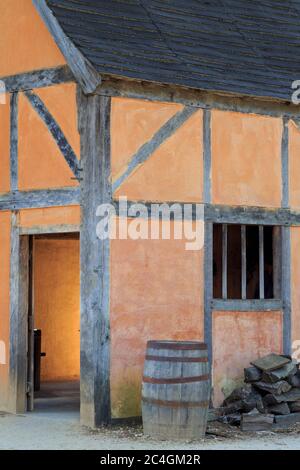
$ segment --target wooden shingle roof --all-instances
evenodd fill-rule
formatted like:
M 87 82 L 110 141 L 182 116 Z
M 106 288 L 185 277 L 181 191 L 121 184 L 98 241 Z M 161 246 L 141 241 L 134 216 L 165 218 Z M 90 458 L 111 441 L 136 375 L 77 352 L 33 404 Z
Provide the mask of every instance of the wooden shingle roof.
M 194 88 L 261 97 L 266 97 L 291 101 L 291 85 L 294 80 L 300 79 L 300 0 L 45 0 L 65 34 L 93 67 L 99 73 L 169 84 L 176 84 Z

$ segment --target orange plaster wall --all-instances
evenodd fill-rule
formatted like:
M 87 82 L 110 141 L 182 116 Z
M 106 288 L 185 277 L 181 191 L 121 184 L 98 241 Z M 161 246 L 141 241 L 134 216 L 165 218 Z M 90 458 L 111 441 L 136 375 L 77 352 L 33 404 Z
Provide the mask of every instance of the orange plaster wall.
M 0 76 L 6 76 L 42 68 L 46 68 L 53 67 L 65 64 L 65 60 L 48 30 L 33 5 L 31 0 L 0 0 L 0 55 L 1 59 L 0 64 Z
M 291 290 L 292 312 L 292 341 L 300 340 L 300 292 L 299 288 L 300 282 L 300 227 L 291 227 Z
M 65 206 L 63 207 L 56 207 L 37 209 L 25 209 L 20 211 L 19 221 L 20 227 L 25 228 L 33 227 L 38 226 L 65 225 L 75 225 L 75 226 L 80 224 L 80 206 Z
M 19 102 L 19 189 L 24 190 L 47 188 L 78 186 L 78 182 L 74 178 L 73 174 L 47 127 L 24 95 L 20 93 Z M 77 128 L 76 93 L 75 85 L 71 84 L 67 84 L 45 88 L 36 92 L 41 98 L 50 112 L 57 121 L 73 149 L 76 155 L 80 155 L 79 146 L 79 136 Z
M 234 387 L 243 382 L 243 369 L 249 365 L 250 361 L 256 358 L 267 354 L 271 352 L 278 353 L 282 353 L 282 316 L 281 312 L 221 312 L 215 311 L 213 314 L 213 376 L 214 398 L 214 406 L 219 406 L 224 399 L 223 390 L 227 397 Z
M 290 193 L 289 195 L 290 207 L 300 209 L 300 186 L 299 181 L 300 165 L 300 161 L 299 157 L 300 153 L 300 131 L 297 125 L 292 121 L 289 122 L 289 186 Z
M 214 110 L 212 114 L 212 202 L 217 204 L 238 205 L 249 205 L 269 207 L 280 207 L 281 203 L 281 147 L 282 125 L 281 119 L 247 114 Z
M 70 380 L 79 378 L 80 342 L 80 298 L 79 275 L 80 271 L 79 258 L 79 240 L 69 239 L 43 239 L 34 240 L 34 316 L 35 328 L 42 329 L 42 349 L 47 355 L 41 359 L 41 380 L 57 380 L 66 379 Z
M 1 351 L 5 345 L 5 364 L 0 363 L 0 405 L 1 409 L 6 409 L 7 405 L 8 370 L 9 336 L 9 303 L 10 295 L 9 290 L 10 268 L 10 212 L 0 212 L 0 333 Z
M 0 93 L 0 193 L 4 192 L 8 192 L 10 189 L 10 94 L 4 94 L 6 95 Z M 5 98 L 5 105 L 1 100 Z
M 202 145 L 202 111 L 199 110 L 165 142 L 160 146 L 146 162 L 138 167 L 134 172 L 121 186 L 115 193 L 115 197 L 126 196 L 132 200 L 183 201 L 202 201 L 202 156 L 203 152 Z M 183 108 L 179 104 L 154 103 L 145 101 L 120 98 L 113 98 L 112 103 L 112 119 L 111 123 L 112 147 L 112 181 L 116 180 L 124 171 L 135 152 L 153 136 L 165 122 Z
M 147 340 L 152 339 L 203 340 L 203 250 L 195 251 L 186 251 L 184 247 L 184 240 L 113 240 L 111 247 L 111 375 L 112 411 L 114 417 L 127 417 L 140 415 L 140 393 L 145 349 Z

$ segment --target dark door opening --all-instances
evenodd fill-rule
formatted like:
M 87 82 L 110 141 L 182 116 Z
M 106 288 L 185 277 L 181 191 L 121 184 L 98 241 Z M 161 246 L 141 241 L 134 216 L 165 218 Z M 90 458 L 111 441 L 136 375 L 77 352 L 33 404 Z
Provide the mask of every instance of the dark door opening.
M 80 285 L 79 234 L 75 233 L 55 234 L 32 236 L 30 242 L 29 299 L 28 375 L 28 411 L 33 410 L 41 412 L 71 412 L 79 415 L 80 401 Z

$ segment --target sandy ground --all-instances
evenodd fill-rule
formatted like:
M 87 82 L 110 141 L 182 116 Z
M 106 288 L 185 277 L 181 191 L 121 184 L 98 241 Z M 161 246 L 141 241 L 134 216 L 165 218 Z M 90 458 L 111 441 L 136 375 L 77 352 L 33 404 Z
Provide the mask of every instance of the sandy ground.
M 287 433 L 259 433 L 224 437 L 209 435 L 205 440 L 179 443 L 163 441 L 158 442 L 143 436 L 141 427 L 100 429 L 99 431 L 92 431 L 84 428 L 79 425 L 78 413 L 54 412 L 49 413 L 37 411 L 31 414 L 14 416 L 8 415 L 0 415 L 0 450 L 63 449 L 110 450 L 168 450 L 239 449 L 259 449 L 264 450 L 271 449 L 282 450 L 300 449 L 300 433 L 295 432 Z
M 242 449 L 265 450 L 270 449 L 283 450 L 300 449 L 300 427 L 292 429 L 288 432 L 256 433 L 242 433 L 236 428 L 219 424 L 211 423 L 208 428 L 209 434 L 202 441 L 184 442 L 179 442 L 156 441 L 144 436 L 140 426 L 124 427 L 114 427 L 102 429 L 95 431 L 79 426 L 79 397 L 78 390 L 74 390 L 73 385 L 67 385 L 68 390 L 66 395 L 66 385 L 63 390 L 51 389 L 44 390 L 35 401 L 35 411 L 24 415 L 14 415 L 0 414 L 0 450 L 32 450 L 60 449 L 73 450 L 77 449 L 94 450 L 187 450 Z

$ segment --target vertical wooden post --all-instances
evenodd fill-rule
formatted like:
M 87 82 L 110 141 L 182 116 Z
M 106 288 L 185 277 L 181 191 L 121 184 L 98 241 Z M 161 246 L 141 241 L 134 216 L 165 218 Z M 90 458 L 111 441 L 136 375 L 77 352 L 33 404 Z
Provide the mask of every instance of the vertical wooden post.
M 97 239 L 96 230 L 97 221 L 96 214 L 97 207 L 103 203 L 112 203 L 110 175 L 110 98 L 99 96 L 85 96 L 78 90 L 79 124 L 81 139 L 81 159 L 82 169 L 81 196 L 81 232 L 80 236 L 81 264 L 81 352 L 80 357 L 81 379 L 81 420 L 82 424 L 93 427 L 108 423 L 110 419 L 110 328 L 109 324 L 110 304 L 110 241 Z
M 205 341 L 208 348 L 209 361 L 212 366 L 212 340 L 213 342 L 212 333 L 212 309 L 211 304 L 213 296 L 213 224 L 210 222 L 205 222 L 205 241 L 204 245 L 205 249 L 204 254 L 204 314 L 205 312 L 204 323 Z
M 283 117 L 282 122 L 282 130 L 281 153 L 281 162 L 282 184 L 282 196 L 281 205 L 284 209 L 289 207 L 289 124 L 289 120 L 287 117 Z
M 204 203 L 211 203 L 211 110 L 203 110 L 203 191 Z
M 9 364 L 10 386 L 9 395 L 10 393 L 10 411 L 17 413 L 24 413 L 26 409 L 27 364 L 27 324 L 28 302 L 28 236 L 20 237 L 18 223 L 18 212 L 14 211 L 11 216 L 11 229 L 10 272 L 10 349 Z
M 11 191 L 18 190 L 18 94 L 19 93 L 15 92 L 11 94 L 10 103 L 10 181 Z
M 213 223 L 205 221 L 204 258 L 204 335 L 208 350 L 209 363 L 212 365 L 212 340 L 212 309 L 211 305 L 213 296 Z M 211 110 L 203 110 L 203 192 L 204 202 L 207 204 L 211 203 Z
M 291 318 L 291 227 L 282 227 L 281 231 L 282 237 L 282 259 L 281 257 L 282 264 L 281 268 L 282 276 L 282 289 L 281 287 L 283 304 L 283 349 L 285 354 L 290 354 L 292 349 Z M 288 208 L 290 204 L 289 171 L 289 120 L 285 115 L 282 120 L 283 131 L 282 134 L 281 153 L 282 175 L 282 197 L 281 206 L 284 208 Z
M 291 343 L 292 339 L 291 332 L 291 242 L 290 227 L 284 227 L 283 225 L 282 230 L 282 289 L 283 311 L 283 350 L 285 354 L 291 354 L 292 345 Z
M 34 297 L 33 274 L 33 255 L 33 237 L 29 235 L 28 240 L 28 280 L 27 296 L 28 306 L 28 332 L 27 336 L 28 338 L 27 355 L 28 359 L 27 364 L 27 381 L 28 385 L 27 402 L 27 411 L 34 411 Z

